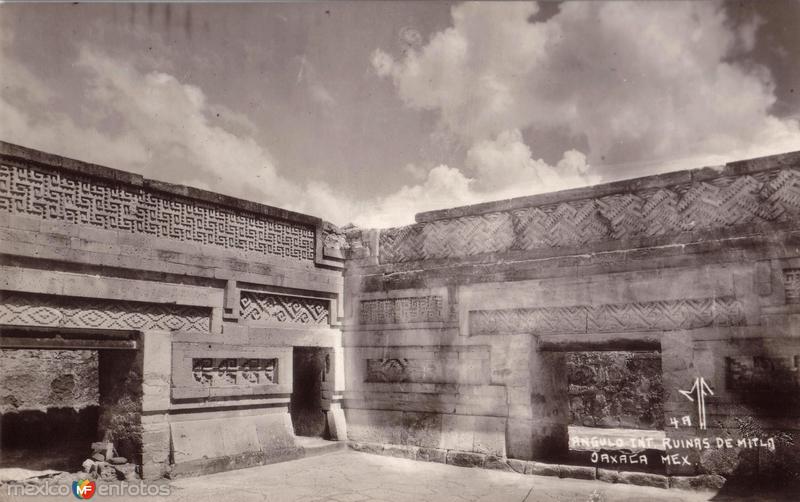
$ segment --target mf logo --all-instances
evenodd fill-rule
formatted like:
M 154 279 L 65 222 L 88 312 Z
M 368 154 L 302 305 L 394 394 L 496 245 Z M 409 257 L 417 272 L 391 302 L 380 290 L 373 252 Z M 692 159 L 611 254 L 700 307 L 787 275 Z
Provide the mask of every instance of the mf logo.
M 96 489 L 96 484 L 94 481 L 86 480 L 75 480 L 72 485 L 72 491 L 76 498 L 81 499 L 89 499 L 93 497 L 95 493 Z

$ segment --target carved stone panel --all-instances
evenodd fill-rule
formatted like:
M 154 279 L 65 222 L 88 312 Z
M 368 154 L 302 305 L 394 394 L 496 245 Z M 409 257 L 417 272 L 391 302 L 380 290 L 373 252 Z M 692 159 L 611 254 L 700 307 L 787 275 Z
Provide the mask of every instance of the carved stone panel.
M 328 325 L 330 317 L 330 301 L 318 299 L 248 291 L 242 291 L 240 297 L 240 318 L 244 321 L 275 323 L 303 324 L 316 325 Z
M 363 300 L 359 302 L 359 324 L 388 324 L 418 322 L 432 322 L 444 320 L 442 309 L 443 300 L 441 296 L 425 296 L 419 297 L 389 298 L 385 299 Z
M 142 330 L 172 330 L 206 332 L 210 331 L 210 319 L 211 309 L 202 307 L 156 304 L 137 302 L 54 296 L 11 292 L 0 292 L 0 324 L 13 325 L 77 328 L 131 329 Z
M 307 261 L 315 261 L 315 230 L 312 226 L 274 219 L 243 211 L 238 211 L 178 196 L 167 196 L 155 191 L 110 183 L 73 174 L 28 167 L 0 165 L 0 212 L 33 216 L 46 219 L 177 240 L 192 244 L 201 244 L 242 251 L 250 251 L 278 257 Z
M 629 303 L 622 304 L 588 305 L 561 307 L 533 308 L 469 311 L 470 335 L 509 333 L 548 334 L 641 331 L 654 331 L 688 329 L 710 326 L 730 326 L 743 325 L 745 321 L 744 311 L 740 302 L 732 297 Z
M 292 393 L 292 347 L 271 347 L 218 343 L 172 342 L 171 394 L 172 400 L 208 400 L 222 402 L 228 399 L 259 399 L 265 396 Z
M 367 369 L 366 382 L 381 382 L 396 383 L 409 381 L 410 376 L 407 370 L 408 368 L 409 360 L 405 358 L 390 358 L 386 359 L 367 359 Z
M 278 375 L 277 370 L 278 359 L 274 358 L 269 359 L 247 358 L 192 358 L 192 376 L 195 382 L 199 385 L 211 387 L 245 386 L 254 385 L 277 384 Z
M 434 355 L 438 357 L 429 357 L 435 354 L 426 354 L 421 357 L 403 357 L 367 358 L 364 382 L 369 383 L 415 383 L 438 384 L 462 384 L 475 385 L 488 383 L 491 374 L 490 363 L 487 352 L 468 353 L 455 351 L 443 351 Z

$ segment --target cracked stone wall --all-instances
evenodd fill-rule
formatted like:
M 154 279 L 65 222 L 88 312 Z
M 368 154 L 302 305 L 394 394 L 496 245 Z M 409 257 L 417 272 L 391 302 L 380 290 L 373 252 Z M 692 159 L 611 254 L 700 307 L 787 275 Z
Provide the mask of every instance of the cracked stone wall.
M 45 411 L 49 408 L 72 408 L 77 410 L 99 404 L 98 366 L 98 352 L 93 350 L 22 350 L 0 349 L 0 414 L 26 410 L 36 410 Z

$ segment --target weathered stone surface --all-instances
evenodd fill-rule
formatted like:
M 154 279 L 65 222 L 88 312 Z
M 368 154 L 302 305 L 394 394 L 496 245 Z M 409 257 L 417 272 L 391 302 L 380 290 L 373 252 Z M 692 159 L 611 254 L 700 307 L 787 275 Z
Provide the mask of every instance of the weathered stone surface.
M 482 454 L 468 452 L 454 451 L 448 451 L 446 458 L 446 463 L 452 465 L 464 467 L 482 467 L 486 459 L 486 455 Z
M 174 422 L 170 424 L 175 464 L 221 458 L 232 458 L 238 455 L 273 454 L 282 455 L 284 451 L 297 450 L 292 433 L 287 413 L 274 413 L 272 414 L 248 416 L 231 416 L 205 420 Z
M 606 482 L 611 483 L 615 483 L 620 482 L 620 473 L 617 471 L 602 468 L 598 468 L 596 474 L 596 479 Z
M 383 453 L 384 445 L 377 443 L 358 442 L 354 441 L 350 441 L 348 444 L 351 449 L 364 453 L 381 454 Z
M 516 470 L 514 470 L 509 463 L 507 459 L 490 455 L 486 457 L 483 467 L 487 469 L 499 470 L 512 472 Z
M 92 455 L 92 460 L 96 461 L 97 462 L 101 462 L 105 461 L 105 454 L 103 453 L 97 452 Z
M 625 352 L 605 351 L 603 352 L 574 352 L 567 355 L 567 366 L 569 373 L 569 388 L 571 423 L 586 426 L 613 427 L 643 429 L 662 429 L 664 423 L 663 398 L 663 387 L 661 383 L 661 361 L 659 352 Z
M 566 452 L 570 406 L 563 351 L 661 348 L 666 414 L 688 414 L 695 408 L 679 394 L 698 374 L 706 377 L 716 393 L 709 409 L 714 416 L 744 419 L 745 413 L 783 433 L 796 430 L 795 415 L 768 412 L 748 400 L 749 390 L 773 379 L 791 390 L 797 349 L 793 324 L 800 264 L 797 246 L 800 182 L 799 155 L 739 163 L 717 170 L 691 171 L 423 215 L 417 224 L 393 229 L 340 232 L 315 218 L 52 156 L 0 143 L 7 203 L 0 212 L 0 254 L 20 258 L 1 268 L 0 324 L 125 330 L 162 329 L 158 341 L 143 334 L 145 362 L 112 355 L 113 378 L 100 378 L 101 430 L 129 460 L 142 456 L 144 477 L 203 473 L 297 457 L 287 407 L 292 385 L 292 346 L 335 347 L 335 381 L 325 396 L 335 405 L 343 395 L 343 414 L 331 409 L 328 427 L 335 438 L 356 440 L 356 448 L 405 457 L 558 476 L 588 476 L 586 469 L 509 460 L 553 458 Z M 181 364 L 167 356 L 167 348 L 182 350 L 191 344 L 212 359 L 242 358 L 253 347 L 278 351 L 278 381 L 266 389 L 239 385 L 240 372 L 232 372 L 230 386 L 205 386 L 184 363 L 200 356 L 181 352 Z M 31 381 L 39 402 L 87 401 L 75 372 Z M 727 456 L 694 455 L 691 472 L 740 473 L 748 466 Z M 611 390 L 592 416 L 600 425 L 645 420 L 620 411 Z M 26 379 L 0 374 L 0 412 L 27 407 L 24 397 L 4 390 Z M 772 456 L 758 451 L 752 465 L 771 471 L 797 455 L 781 448 Z M 596 472 L 599 478 L 663 486 L 663 478 Z M 341 248 L 352 248 L 346 278 L 341 279 Z M 300 299 L 274 311 L 268 302 L 287 295 Z M 64 212 L 63 201 L 83 195 L 74 212 Z M 268 329 L 256 326 L 266 313 L 277 323 Z M 263 418 L 266 409 L 281 411 L 282 418 Z M 155 215 L 159 221 L 151 228 L 141 223 Z M 47 195 L 57 203 L 35 204 Z M 165 392 L 170 382 L 186 384 Z M 264 229 L 257 239 L 249 229 Z
M 24 410 L 45 410 L 49 408 L 84 408 L 90 406 L 97 406 L 99 402 L 98 375 L 98 352 L 89 350 L 42 350 L 20 349 L 0 349 L 0 413 L 14 412 Z
M 117 472 L 117 478 L 128 481 L 133 481 L 139 479 L 139 477 L 135 464 L 126 463 L 119 465 L 114 465 Z
M 110 481 L 115 481 L 119 479 L 118 471 L 115 467 L 110 464 L 106 462 L 101 462 L 96 465 L 96 471 L 99 479 L 107 482 Z
M 526 474 L 527 465 L 528 461 L 511 458 L 507 460 L 508 464 L 514 472 L 522 474 Z
M 667 476 L 649 473 L 627 472 L 619 472 L 619 477 L 616 482 L 628 484 L 632 484 L 642 486 L 649 486 L 661 488 L 669 488 L 669 481 Z
M 559 476 L 563 478 L 586 479 L 596 479 L 596 468 L 587 466 L 561 465 L 559 467 Z
M 343 410 L 339 405 L 335 405 L 327 412 L 327 418 L 328 428 L 332 440 L 346 441 L 348 437 L 347 432 L 347 424 Z
M 669 487 L 687 490 L 698 490 L 702 491 L 707 490 L 717 490 L 723 487 L 726 481 L 724 477 L 717 475 L 700 475 L 696 476 L 669 476 Z
M 446 463 L 447 450 L 436 448 L 428 448 L 420 447 L 417 454 L 417 459 L 424 461 L 440 463 Z
M 384 455 L 401 458 L 405 458 L 415 460 L 417 457 L 419 448 L 415 446 L 397 445 L 385 445 L 382 452 Z
M 560 477 L 560 466 L 555 464 L 549 464 L 538 462 L 533 461 L 529 461 L 526 465 L 526 469 L 525 473 L 532 475 L 549 476 L 553 476 Z

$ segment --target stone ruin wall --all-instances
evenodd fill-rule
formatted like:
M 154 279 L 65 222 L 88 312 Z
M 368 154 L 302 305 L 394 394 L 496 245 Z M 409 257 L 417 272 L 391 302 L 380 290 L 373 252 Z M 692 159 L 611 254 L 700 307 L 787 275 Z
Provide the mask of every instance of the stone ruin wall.
M 775 454 L 761 450 L 692 455 L 691 467 L 669 466 L 669 474 L 765 472 L 798 458 L 800 412 L 790 404 L 800 365 L 800 154 L 791 154 L 586 188 L 417 215 L 417 224 L 391 229 L 341 231 L 319 219 L 0 143 L 0 326 L 10 326 L 89 333 L 135 332 L 136 351 L 121 386 L 108 391 L 101 377 L 99 402 L 109 411 L 100 422 L 140 435 L 144 477 L 189 475 L 293 458 L 299 455 L 288 412 L 293 346 L 332 347 L 335 373 L 329 426 L 337 439 L 349 438 L 355 448 L 460 465 L 490 465 L 500 459 L 556 459 L 565 452 L 570 417 L 567 354 L 578 351 L 660 351 L 665 421 L 694 412 L 692 404 L 678 393 L 702 375 L 716 392 L 708 402 L 708 435 L 778 434 L 783 442 Z M 669 438 L 695 437 L 699 430 L 666 428 Z M 780 409 L 758 396 L 779 396 Z
M 77 410 L 92 406 L 97 406 L 99 402 L 98 371 L 98 356 L 96 351 L 88 350 L 60 350 L 0 349 L 0 414 L 19 411 L 45 411 L 50 408 L 71 408 Z
M 664 394 L 663 415 L 654 422 L 668 425 L 670 417 L 695 416 L 693 427 L 664 427 L 668 438 L 771 436 L 784 438 L 776 451 L 732 448 L 721 452 L 684 450 L 692 465 L 666 466 L 668 475 L 715 473 L 724 475 L 797 476 L 800 452 L 800 408 L 791 404 L 800 387 L 800 311 L 797 307 L 800 270 L 800 156 L 796 153 L 573 190 L 419 214 L 414 225 L 381 230 L 349 230 L 344 338 L 347 386 L 344 396 L 350 438 L 359 449 L 460 465 L 493 465 L 505 458 L 557 461 L 565 455 L 570 415 L 565 355 L 576 351 L 653 350 L 659 352 Z M 699 430 L 695 405 L 680 394 L 702 375 L 715 392 L 706 402 L 708 430 Z
M 100 405 L 98 436 L 110 431 L 117 441 L 137 450 L 132 454 L 145 478 L 199 474 L 299 457 L 303 452 L 295 440 L 288 408 L 292 386 L 292 352 L 295 345 L 333 348 L 334 386 L 328 418 L 334 439 L 344 439 L 346 432 L 340 398 L 344 383 L 339 323 L 342 300 L 342 253 L 329 244 L 331 228 L 317 218 L 195 189 L 149 180 L 140 176 L 0 142 L 0 327 L 3 331 L 3 416 L 31 407 Z M 31 337 L 49 340 L 68 333 L 76 345 L 65 348 L 29 346 Z M 72 373 L 73 396 L 51 394 Z M 87 364 L 77 362 L 85 355 L 79 344 L 100 345 Z M 49 376 L 34 381 L 37 370 Z
M 661 381 L 661 355 L 656 351 L 621 352 L 617 351 L 595 351 L 591 352 L 569 352 L 566 356 L 570 418 L 570 425 L 594 427 L 662 430 L 664 426 L 663 396 L 664 390 Z

